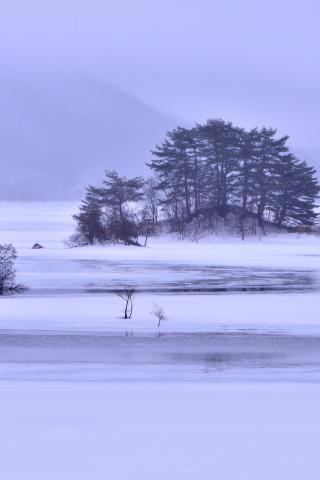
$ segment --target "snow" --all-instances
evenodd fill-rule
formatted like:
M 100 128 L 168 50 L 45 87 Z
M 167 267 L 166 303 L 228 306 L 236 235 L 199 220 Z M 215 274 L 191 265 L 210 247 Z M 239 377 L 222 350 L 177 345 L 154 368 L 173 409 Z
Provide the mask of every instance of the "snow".
M 174 241 L 170 235 L 150 240 L 148 248 L 127 247 L 120 245 L 66 248 L 61 241 L 73 232 L 74 224 L 71 216 L 79 206 L 74 203 L 27 203 L 23 204 L 3 203 L 0 210 L 1 242 L 12 242 L 18 251 L 17 268 L 20 280 L 31 288 L 25 295 L 1 298 L 1 324 L 3 329 L 67 329 L 106 331 L 158 331 L 156 319 L 150 313 L 154 302 L 162 306 L 170 319 L 160 327 L 165 331 L 217 331 L 221 329 L 254 328 L 263 331 L 276 328 L 295 331 L 318 330 L 320 323 L 318 312 L 320 289 L 320 237 L 291 234 L 263 237 L 247 237 L 243 243 L 238 237 L 221 238 L 215 235 L 200 243 Z M 137 289 L 133 319 L 125 321 L 121 317 L 122 301 L 111 290 L 127 283 L 134 285 Z M 30 249 L 37 242 L 45 247 L 40 250 Z M 243 287 L 248 289 L 247 293 L 242 292 Z
M 74 226 L 71 216 L 79 208 L 76 203 L 49 203 L 0 204 L 0 243 L 12 243 L 19 251 L 16 266 L 20 280 L 31 288 L 26 294 L 1 296 L 0 301 L 0 421 L 1 425 L 0 446 L 1 478 L 13 480 L 151 479 L 284 480 L 317 479 L 320 463 L 318 448 L 320 437 L 319 389 L 320 289 L 320 237 L 291 234 L 247 238 L 212 236 L 195 243 L 180 242 L 168 235 L 150 240 L 147 249 L 119 245 L 67 249 L 61 241 L 72 233 Z M 111 290 L 128 282 L 137 288 L 132 320 L 121 319 L 122 301 Z M 150 314 L 154 302 L 163 307 L 169 319 L 158 328 L 156 318 Z M 44 245 L 42 250 L 31 250 L 35 242 Z
M 5 297 L 1 299 L 1 328 L 7 329 L 72 330 L 111 331 L 156 332 L 160 331 L 169 332 L 181 331 L 192 332 L 234 331 L 245 328 L 254 328 L 258 331 L 283 330 L 290 332 L 319 332 L 319 307 L 320 297 L 318 292 L 307 294 L 261 294 L 183 295 L 136 294 L 132 320 L 121 319 L 123 303 L 116 295 L 109 294 L 67 295 Z M 151 313 L 153 301 L 163 306 L 169 319 L 158 328 L 156 319 Z
M 319 385 L 290 383 L 284 384 L 252 384 L 248 383 L 204 384 L 146 383 L 122 384 L 116 383 L 2 382 L 0 418 L 1 425 L 0 454 L 2 477 L 6 480 L 28 479 L 37 480 L 103 480 L 110 478 L 117 480 L 209 479 L 228 480 L 290 480 L 294 479 L 313 480 L 318 478 L 320 467 L 319 447 L 320 435 Z

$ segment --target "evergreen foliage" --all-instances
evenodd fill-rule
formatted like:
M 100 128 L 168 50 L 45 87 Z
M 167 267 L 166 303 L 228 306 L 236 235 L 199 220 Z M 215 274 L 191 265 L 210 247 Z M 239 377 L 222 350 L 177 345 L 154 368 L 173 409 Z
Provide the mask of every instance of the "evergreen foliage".
M 90 185 L 87 189 L 87 193 L 85 199 L 79 208 L 80 212 L 72 216 L 77 221 L 77 230 L 76 235 L 72 236 L 69 243 L 73 242 L 80 245 L 88 243 L 92 244 L 96 241 L 101 243 L 106 242 L 116 242 L 121 241 L 131 244 L 136 244 L 138 236 L 138 223 L 136 218 L 134 212 L 130 211 L 128 204 L 142 200 L 143 196 L 142 189 L 146 183 L 141 176 L 128 180 L 125 176 L 121 178 L 116 171 L 105 171 L 106 178 L 102 181 L 103 186 L 99 188 Z
M 174 218 L 178 221 L 189 222 L 200 214 L 207 215 L 215 211 L 220 217 L 224 217 L 230 212 L 236 212 L 241 219 L 254 215 L 262 229 L 267 222 L 286 228 L 311 228 L 317 215 L 314 213 L 315 201 L 318 196 L 319 188 L 315 175 L 315 170 L 297 159 L 289 151 L 287 144 L 288 136 L 276 138 L 276 130 L 271 128 L 254 129 L 246 131 L 220 119 L 209 119 L 205 125 L 197 125 L 191 129 L 178 128 L 168 133 L 165 141 L 152 152 L 155 158 L 148 164 L 161 180 L 157 188 L 164 192 L 164 198 L 161 202 L 164 210 L 169 218 Z
M 120 242 L 138 245 L 138 236 L 145 236 L 145 246 L 148 238 L 159 229 L 159 208 L 169 227 L 169 231 L 177 232 L 182 239 L 187 231 L 198 240 L 204 231 L 218 231 L 224 221 L 225 228 L 231 232 L 239 232 L 244 239 L 245 233 L 256 233 L 257 227 L 264 234 L 266 225 L 289 230 L 312 231 L 317 215 L 314 210 L 320 189 L 315 174 L 315 170 L 289 152 L 287 144 L 288 136 L 276 138 L 276 129 L 263 127 L 247 131 L 221 119 L 209 119 L 206 124 L 187 129 L 179 127 L 167 133 L 167 138 L 152 153 L 154 158 L 148 165 L 156 175 L 145 182 L 142 176 L 131 179 L 119 176 L 118 172 L 107 170 L 101 187 L 90 186 L 77 214 L 73 216 L 77 223 L 77 233 L 70 239 L 79 245 L 97 242 Z M 235 217 L 233 224 L 227 217 L 231 214 Z

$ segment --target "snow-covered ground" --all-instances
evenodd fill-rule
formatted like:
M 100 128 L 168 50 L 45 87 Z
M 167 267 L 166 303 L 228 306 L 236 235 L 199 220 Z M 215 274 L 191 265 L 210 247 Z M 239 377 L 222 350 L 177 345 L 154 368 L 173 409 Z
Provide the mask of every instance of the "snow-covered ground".
M 233 383 L 215 384 L 135 383 L 130 385 L 114 383 L 2 382 L 0 404 L 1 439 L 0 445 L 1 478 L 5 480 L 107 480 L 163 480 L 168 479 L 199 480 L 318 480 L 320 468 L 319 444 L 320 436 L 320 390 L 318 385 L 295 383 Z
M 162 305 L 170 319 L 160 327 L 165 332 L 188 331 L 218 331 L 222 329 L 255 328 L 259 331 L 273 328 L 299 331 L 318 330 L 320 325 L 318 310 L 320 291 L 320 238 L 311 236 L 281 235 L 270 237 L 249 237 L 242 243 L 238 236 L 224 238 L 213 236 L 199 243 L 179 242 L 168 236 L 150 240 L 147 248 L 130 247 L 121 245 L 84 247 L 69 249 L 61 241 L 72 233 L 74 227 L 71 215 L 77 211 L 77 205 L 71 203 L 17 204 L 3 203 L 0 209 L 0 242 L 12 242 L 18 251 L 17 269 L 21 280 L 30 287 L 30 291 L 20 296 L 6 296 L 1 299 L 1 328 L 115 331 L 158 331 L 156 319 L 150 314 L 153 303 Z M 111 291 L 127 282 L 137 288 L 133 318 L 125 322 L 121 317 L 122 301 Z M 44 246 L 42 250 L 31 250 L 32 245 L 37 242 Z
M 17 268 L 20 280 L 31 288 L 26 294 L 0 297 L 0 421 L 1 425 L 0 446 L 1 478 L 11 480 L 159 479 L 276 480 L 315 480 L 319 477 L 320 401 L 320 237 L 285 235 L 246 238 L 243 243 L 239 238 L 213 236 L 198 243 L 179 242 L 168 236 L 150 240 L 147 248 L 116 246 L 99 246 L 69 249 L 61 242 L 73 232 L 72 214 L 77 211 L 77 204 L 68 203 L 22 204 L 1 203 L 0 208 L 0 243 L 12 243 L 18 250 Z M 121 319 L 122 302 L 111 290 L 129 282 L 137 288 L 132 320 Z M 169 319 L 158 328 L 156 318 L 150 314 L 153 303 L 163 306 Z M 45 246 L 40 250 L 30 249 L 35 242 Z

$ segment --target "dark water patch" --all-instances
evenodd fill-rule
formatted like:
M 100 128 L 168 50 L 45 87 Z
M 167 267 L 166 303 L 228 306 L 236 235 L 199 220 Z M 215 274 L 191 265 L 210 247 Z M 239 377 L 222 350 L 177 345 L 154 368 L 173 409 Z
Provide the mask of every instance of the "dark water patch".
M 143 292 L 151 292 L 162 291 L 167 293 L 176 292 L 187 293 L 191 292 L 198 293 L 250 292 L 295 292 L 310 291 L 319 289 L 319 283 L 317 273 L 311 270 L 278 269 L 253 267 L 229 267 L 188 264 L 176 264 L 137 262 L 123 262 L 93 261 L 82 261 L 86 268 L 91 269 L 106 270 L 106 274 L 113 277 L 102 282 L 90 282 L 85 285 L 86 289 L 98 292 L 120 287 L 124 283 L 124 279 L 117 277 L 116 273 L 125 275 L 126 282 Z
M 218 266 L 205 264 L 152 261 L 129 261 L 74 259 L 54 259 L 46 258 L 45 263 L 41 257 L 27 258 L 21 261 L 21 275 L 34 293 L 35 289 L 40 293 L 51 290 L 61 293 L 65 292 L 70 293 L 76 291 L 84 293 L 111 293 L 123 285 L 128 283 L 141 292 L 186 293 L 220 293 L 237 292 L 241 293 L 260 292 L 307 292 L 320 290 L 320 272 L 310 269 L 291 269 L 233 266 Z M 28 281 L 28 271 L 33 272 Z

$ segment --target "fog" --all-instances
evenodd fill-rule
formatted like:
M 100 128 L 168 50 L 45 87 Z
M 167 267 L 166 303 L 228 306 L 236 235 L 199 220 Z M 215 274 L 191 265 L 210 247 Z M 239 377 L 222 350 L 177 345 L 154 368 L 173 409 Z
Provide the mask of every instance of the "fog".
M 320 5 L 315 1 L 232 0 L 218 1 L 160 0 L 156 2 L 120 0 L 57 0 L 53 2 L 10 0 L 2 0 L 0 6 L 0 51 L 2 60 L 0 70 L 0 118 L 1 158 L 0 199 L 79 198 L 83 193 L 83 186 L 101 180 L 105 169 L 117 169 L 122 175 L 149 175 L 145 162 L 151 158 L 150 150 L 163 140 L 167 131 L 179 125 L 190 126 L 195 122 L 203 123 L 209 118 L 222 118 L 242 127 L 269 126 L 278 128 L 278 135 L 290 134 L 289 145 L 296 154 L 310 164 L 320 167 L 319 120 L 319 23 Z
M 1 126 L 0 133 L 2 148 L 2 174 L 0 180 L 0 198 L 6 200 L 21 200 L 71 199 L 80 198 L 84 192 L 84 185 L 101 183 L 105 169 L 115 169 L 129 176 L 150 175 L 150 170 L 144 163 L 150 160 L 150 149 L 163 138 L 165 132 L 184 122 L 159 112 L 133 97 L 102 80 L 82 73 L 66 75 L 61 74 L 42 77 L 42 81 L 33 86 L 0 78 L 0 89 L 3 94 L 3 101 L 0 117 Z

